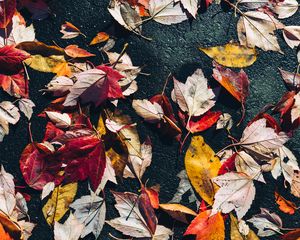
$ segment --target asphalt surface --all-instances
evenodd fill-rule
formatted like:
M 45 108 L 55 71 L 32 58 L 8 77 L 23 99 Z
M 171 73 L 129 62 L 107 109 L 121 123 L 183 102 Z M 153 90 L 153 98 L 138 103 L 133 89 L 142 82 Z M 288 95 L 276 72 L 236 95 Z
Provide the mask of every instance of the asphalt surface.
M 196 20 L 170 26 L 163 25 L 153 22 L 149 22 L 143 26 L 143 34 L 154 39 L 150 42 L 122 30 L 113 20 L 107 10 L 108 0 L 54 0 L 49 3 L 53 13 L 51 17 L 40 22 L 34 22 L 38 40 L 50 44 L 54 42 L 62 47 L 72 44 L 77 44 L 98 55 L 92 61 L 96 63 L 101 63 L 101 56 L 96 47 L 88 47 L 89 42 L 99 31 L 107 31 L 116 36 L 118 40 L 114 51 L 120 51 L 124 43 L 129 42 L 128 53 L 131 57 L 134 64 L 140 66 L 145 66 L 143 71 L 152 75 L 140 76 L 138 80 L 139 91 L 134 94 L 134 98 L 148 98 L 161 91 L 166 77 L 171 73 L 175 75 L 177 79 L 183 81 L 198 68 L 202 68 L 206 77 L 214 84 L 212 77 L 212 65 L 211 60 L 197 49 L 198 47 L 220 45 L 224 44 L 231 40 L 237 40 L 236 27 L 237 18 L 228 9 L 217 6 L 211 6 L 207 11 L 201 10 Z M 279 41 L 285 54 L 259 51 L 258 59 L 252 66 L 245 69 L 250 79 L 250 94 L 246 106 L 246 117 L 244 123 L 240 127 L 233 129 L 233 133 L 238 139 L 246 123 L 250 120 L 268 103 L 276 103 L 286 90 L 285 86 L 279 74 L 278 67 L 291 71 L 295 69 L 297 65 L 296 52 L 288 47 L 284 42 L 282 36 L 278 34 Z M 144 123 L 133 113 L 127 100 L 121 103 L 121 108 L 128 112 L 138 124 L 140 136 L 142 140 L 149 134 L 153 143 L 153 159 L 152 164 L 146 172 L 144 179 L 149 179 L 148 185 L 160 184 L 161 188 L 160 197 L 161 202 L 167 202 L 172 198 L 178 185 L 177 173 L 183 169 L 183 157 L 178 157 L 178 144 L 170 139 L 162 138 L 152 126 Z M 257 184 L 257 193 L 251 209 L 244 219 L 246 219 L 259 212 L 259 208 L 263 207 L 275 212 L 282 217 L 284 227 L 289 228 L 300 227 L 300 215 L 298 211 L 292 216 L 280 212 L 275 202 L 274 193 L 275 189 L 299 206 L 300 201 L 292 197 L 288 190 L 284 189 L 282 177 L 276 183 L 270 175 L 266 174 L 267 185 Z M 8 172 L 12 173 L 21 185 L 22 176 L 19 169 L 19 158 L 22 151 L 28 142 L 26 121 L 23 117 L 20 123 L 11 128 L 11 132 L 0 146 L 0 162 Z M 46 107 L 51 99 L 41 94 L 39 90 L 51 80 L 53 74 L 47 74 L 30 71 L 30 97 L 37 105 L 32 122 L 34 139 L 40 141 L 44 133 L 45 121 L 35 116 Z M 39 192 L 31 191 L 32 199 L 29 203 L 29 213 L 32 221 L 38 224 L 29 240 L 48 240 L 53 239 L 52 232 L 45 221 L 41 211 L 43 204 L 39 199 Z M 236 122 L 240 117 L 239 104 L 222 89 L 216 109 L 231 113 Z M 223 131 L 209 130 L 203 134 L 207 142 L 216 152 L 230 142 Z M 60 27 L 65 21 L 69 21 L 81 29 L 83 33 L 87 35 L 87 39 L 80 37 L 70 40 L 61 40 Z M 126 181 L 117 186 L 110 185 L 112 189 L 119 191 L 137 191 L 139 185 L 134 180 Z M 107 193 L 107 220 L 115 217 L 117 213 L 113 207 L 114 201 L 109 193 Z M 298 158 L 300 150 L 299 133 L 286 145 L 291 148 Z M 174 239 L 190 239 L 181 237 L 187 225 L 175 223 L 174 228 L 175 232 Z M 112 233 L 116 236 L 122 236 L 106 225 L 99 239 L 109 239 L 108 234 Z M 173 228 L 173 222 L 164 214 L 158 214 L 160 222 L 168 227 Z M 288 25 L 297 25 L 300 21 L 300 13 L 282 22 Z M 81 183 L 77 196 L 87 194 L 87 183 Z M 94 108 L 91 119 L 96 122 L 98 111 Z M 173 86 L 170 82 L 167 87 L 167 95 L 172 90 Z M 0 93 L 1 100 L 8 99 L 7 95 Z M 261 239 L 279 239 L 279 236 Z M 184 204 L 191 207 L 185 199 Z M 93 239 L 92 235 L 84 239 Z

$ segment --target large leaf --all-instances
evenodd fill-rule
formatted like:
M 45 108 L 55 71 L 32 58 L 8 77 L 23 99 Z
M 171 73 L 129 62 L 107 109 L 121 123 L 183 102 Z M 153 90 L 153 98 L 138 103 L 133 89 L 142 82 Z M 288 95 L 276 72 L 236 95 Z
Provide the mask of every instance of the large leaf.
M 207 203 L 212 204 L 215 193 L 216 188 L 212 182 L 212 178 L 216 177 L 221 166 L 219 159 L 215 155 L 214 151 L 205 143 L 203 137 L 199 136 L 194 136 L 188 149 L 186 153 L 185 160 L 185 166 L 187 174 L 193 186 L 202 199 L 206 201 Z

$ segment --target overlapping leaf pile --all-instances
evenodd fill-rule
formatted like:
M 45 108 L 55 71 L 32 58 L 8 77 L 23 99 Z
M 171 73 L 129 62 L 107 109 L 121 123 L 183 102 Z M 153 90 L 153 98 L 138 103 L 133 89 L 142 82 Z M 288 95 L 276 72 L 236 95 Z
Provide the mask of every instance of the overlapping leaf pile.
M 245 218 L 256 196 L 256 182 L 267 185 L 266 174 L 270 173 L 275 180 L 283 174 L 286 188 L 296 197 L 300 197 L 300 171 L 296 157 L 285 145 L 300 125 L 300 76 L 298 72 L 293 73 L 280 69 L 281 75 L 289 90 L 278 102 L 263 109 L 248 123 L 238 140 L 231 135 L 231 129 L 242 122 L 246 113 L 245 106 L 251 82 L 243 69 L 238 72 L 227 67 L 243 68 L 252 65 L 257 59 L 257 47 L 265 51 L 284 52 L 278 43 L 275 31 L 280 29 L 287 44 L 290 48 L 298 47 L 300 40 L 300 26 L 285 26 L 278 19 L 290 17 L 298 11 L 297 0 L 285 0 L 281 1 L 265 0 L 257 2 L 242 0 L 235 3 L 224 0 L 240 18 L 237 25 L 239 43 L 230 42 L 223 46 L 199 48 L 212 59 L 213 77 L 220 87 L 212 88 L 202 70 L 197 68 L 184 82 L 173 77 L 173 89 L 169 97 L 164 92 L 172 76 L 167 77 L 163 91 L 147 99 L 133 99 L 131 95 L 138 90 L 137 78 L 143 68 L 134 65 L 126 51 L 128 45 L 119 53 L 111 51 L 117 39 L 104 32 L 100 32 L 89 42 L 92 46 L 101 44 L 100 50 L 106 59 L 101 65 L 95 66 L 90 59 L 96 55 L 75 45 L 69 45 L 64 48 L 57 46 L 50 46 L 36 40 L 33 25 L 28 26 L 18 10 L 25 8 L 31 13 L 33 19 L 43 20 L 51 12 L 44 1 L 19 0 L 0 0 L 0 25 L 1 29 L 0 46 L 0 86 L 6 93 L 15 98 L 14 102 L 5 100 L 0 103 L 0 142 L 9 132 L 9 124 L 17 124 L 22 112 L 28 120 L 29 143 L 22 152 L 19 162 L 21 171 L 28 188 L 40 191 L 44 205 L 42 211 L 46 221 L 52 229 L 55 240 L 75 240 L 91 235 L 98 238 L 105 223 L 131 239 L 149 239 L 164 240 L 172 237 L 173 230 L 159 223 L 159 212 L 166 212 L 173 219 L 187 225 L 185 235 L 195 235 L 198 240 L 225 240 L 225 222 L 230 221 L 229 234 L 231 240 L 252 239 L 280 234 L 282 239 L 300 239 L 300 229 L 287 229 L 278 215 L 262 208 L 261 213 Z M 146 122 L 155 125 L 162 137 L 174 138 L 179 143 L 179 153 L 184 156 L 185 169 L 178 174 L 180 181 L 177 191 L 169 203 L 160 203 L 159 198 L 159 186 L 147 186 L 144 174 L 152 160 L 152 144 L 149 137 L 141 141 L 137 127 L 129 115 L 123 113 L 119 107 L 119 102 L 128 99 L 136 113 Z M 112 0 L 107 8 L 114 20 L 146 41 L 150 39 L 142 34 L 142 25 L 151 20 L 167 25 L 179 23 L 190 18 L 196 18 L 200 0 Z M 36 223 L 30 222 L 27 206 L 30 196 L 23 188 L 15 185 L 14 178 L 1 167 L 0 182 L 0 239 L 29 239 Z M 47 120 L 43 141 L 37 142 L 32 138 L 30 121 L 35 104 L 29 99 L 29 77 L 27 68 L 55 74 L 42 91 L 53 97 L 53 101 L 38 116 Z M 111 185 L 122 184 L 122 178 L 132 178 L 139 183 L 140 190 L 136 192 L 116 192 L 111 190 L 119 216 L 113 219 L 106 219 L 106 199 L 105 192 Z M 218 99 L 221 86 L 241 104 L 241 119 L 236 124 L 229 114 L 214 109 Z M 211 128 L 226 132 L 233 143 L 215 153 L 199 133 Z M 296 204 L 275 192 L 276 203 L 284 214 L 294 214 L 298 209 Z M 65 22 L 61 27 L 62 39 L 85 37 L 84 33 L 70 22 Z M 76 198 L 78 185 L 87 180 L 90 194 Z M 196 202 L 195 208 L 191 209 L 181 204 L 182 196 L 189 191 L 190 203 Z M 91 106 L 96 106 L 100 117 L 97 123 L 92 123 L 90 119 Z M 191 142 L 185 154 L 183 150 L 191 135 Z M 206 8 L 212 1 L 205 1 Z M 254 233 L 253 227 L 259 230 Z M 109 180 L 112 184 L 107 186 Z

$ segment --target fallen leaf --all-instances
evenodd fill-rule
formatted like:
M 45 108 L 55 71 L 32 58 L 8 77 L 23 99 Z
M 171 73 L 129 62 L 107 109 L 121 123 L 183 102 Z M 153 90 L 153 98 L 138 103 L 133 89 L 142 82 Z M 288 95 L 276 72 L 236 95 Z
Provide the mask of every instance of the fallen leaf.
M 142 99 L 144 100 L 133 100 L 132 105 L 132 106 L 138 115 L 144 118 L 146 122 L 154 123 L 159 121 L 162 119 L 164 114 L 163 111 L 162 107 L 157 103 L 152 103 L 146 99 Z
M 70 92 L 67 96 L 63 106 L 73 106 L 77 104 L 78 98 L 83 103 L 93 102 L 97 107 L 104 101 L 109 98 L 119 98 L 123 96 L 122 91 L 118 83 L 118 82 L 123 76 L 119 74 L 116 70 L 106 66 L 102 66 L 97 69 L 93 69 L 85 71 L 74 75 L 77 79 L 74 85 L 70 88 Z
M 0 28 L 6 28 L 7 26 L 11 21 L 14 14 L 16 10 L 16 0 L 4 0 L 6 1 L 1 1 L 0 10 Z
M 231 214 L 230 215 L 230 239 L 233 240 L 259 240 L 259 239 L 255 233 L 255 232 L 250 229 L 249 230 L 248 234 L 246 234 L 246 235 L 241 232 L 240 232 L 239 228 L 239 224 L 236 218 Z
M 283 29 L 283 35 L 284 39 L 288 45 L 289 47 L 294 48 L 299 46 L 300 40 L 300 26 L 285 26 Z
M 56 127 L 61 128 L 66 128 L 70 127 L 71 124 L 71 120 L 70 116 L 66 113 L 53 112 L 49 111 L 45 111 L 46 114 L 49 119 L 54 123 Z
M 89 234 L 91 233 L 97 238 L 99 237 L 105 222 L 106 210 L 106 206 L 104 200 L 100 197 L 91 192 L 91 194 L 89 195 L 83 196 L 75 201 L 70 205 L 71 208 L 75 210 L 74 215 L 78 220 L 84 226 L 83 228 L 80 236 L 83 238 Z
M 283 240 L 295 240 L 299 239 L 300 235 L 300 229 L 298 228 L 296 228 L 296 229 L 289 232 L 285 234 L 281 235 L 280 239 Z
M 183 205 L 174 203 L 171 203 L 167 204 L 159 204 L 159 207 L 166 212 L 173 218 L 178 221 L 188 224 L 189 222 L 187 216 L 197 216 L 197 215 L 194 211 L 189 208 L 188 208 Z
M 272 8 L 272 12 L 273 11 L 277 14 L 279 19 L 282 19 L 290 17 L 296 13 L 297 11 L 299 6 L 297 0 L 284 0 L 282 1 L 273 1 L 275 2 L 275 6 Z
M 28 58 L 29 56 L 29 54 L 23 51 L 18 49 L 13 46 L 5 46 L 0 48 L 0 58 L 1 72 L 10 73 L 18 73 L 21 69 L 23 67 L 22 62 Z
M 282 228 L 282 221 L 280 217 L 276 214 L 274 213 L 270 213 L 269 210 L 265 209 L 266 208 L 261 208 L 261 213 L 255 215 L 250 219 L 247 221 L 250 222 L 258 229 L 258 236 L 262 237 L 266 237 L 271 236 L 275 234 L 280 233 L 280 229 Z
M 195 19 L 196 17 L 196 16 L 198 8 L 198 0 L 180 0 L 181 3 L 184 9 L 186 9 Z
M 53 191 L 51 196 L 43 207 L 42 211 L 44 216 L 46 220 L 49 225 L 53 225 L 53 224 L 61 219 L 69 209 L 69 206 L 73 201 L 77 191 L 77 188 L 78 184 L 76 183 L 69 183 L 71 184 L 57 186 Z
M 277 192 L 275 192 L 275 198 L 276 202 L 279 206 L 279 208 L 282 212 L 292 215 L 294 214 L 296 209 L 297 209 L 296 205 L 292 202 L 287 200 Z
M 180 82 L 174 78 L 174 89 L 172 92 L 172 100 L 178 104 L 181 110 L 188 113 L 189 117 L 202 115 L 215 105 L 215 95 L 212 90 L 208 88 L 207 81 L 201 69 L 197 69 L 192 75 L 188 77 L 185 84 Z
M 251 66 L 256 60 L 257 58 L 257 51 L 253 48 L 248 47 L 240 45 L 236 43 L 228 43 L 223 46 L 218 46 L 206 48 L 198 48 L 206 54 L 211 58 L 212 58 L 218 63 L 224 66 L 229 67 L 237 67 L 239 68 Z
M 233 125 L 233 121 L 231 115 L 227 113 L 222 113 L 224 114 L 221 114 L 218 120 L 216 125 L 216 129 L 224 129 L 229 130 L 231 129 Z
M 6 92 L 10 95 L 18 98 L 23 97 L 28 98 L 28 82 L 25 78 L 24 72 L 22 69 L 21 71 L 15 74 L 10 75 L 0 74 L 0 85 L 3 89 Z
M 9 132 L 9 124 L 15 124 L 19 121 L 20 117 L 20 114 L 18 108 L 12 103 L 8 101 L 4 101 L 0 103 L 0 142 L 2 142 L 5 135 L 7 135 Z
M 41 196 L 41 200 L 42 200 L 48 196 L 54 189 L 55 187 L 55 183 L 53 182 L 48 182 L 43 188 Z
M 76 45 L 68 45 L 65 49 L 65 53 L 72 58 L 83 58 L 92 57 L 96 55 L 94 54 L 93 54 L 81 48 L 80 48 Z
M 296 73 L 289 72 L 281 69 L 279 67 L 279 70 L 284 81 L 291 90 L 293 90 L 300 89 L 300 74 Z
M 186 127 L 188 131 L 192 132 L 190 133 L 195 133 L 204 131 L 213 126 L 217 121 L 221 115 L 222 114 L 220 111 L 216 112 L 208 111 L 199 119 L 191 118 Z
M 249 209 L 254 199 L 256 190 L 255 189 L 252 178 L 242 173 L 229 172 L 222 175 L 214 178 L 213 181 L 215 183 L 220 187 L 216 193 L 214 197 L 213 209 L 211 215 L 215 214 L 221 211 L 224 213 L 228 213 L 235 209 L 238 219 L 242 219 Z
M 27 118 L 29 120 L 31 119 L 33 112 L 33 107 L 37 106 L 29 99 L 25 98 L 21 98 L 18 102 L 19 110 L 24 113 L 24 114 Z
M 107 41 L 110 37 L 107 33 L 103 32 L 99 32 L 92 40 L 89 45 L 94 45 Z
M 75 26 L 71 23 L 66 21 L 64 24 L 62 24 L 60 32 L 64 35 L 60 38 L 65 39 L 71 39 L 76 37 L 80 35 L 81 34 L 82 34 L 80 30 Z
M 191 143 L 186 153 L 185 158 L 185 168 L 192 185 L 201 198 L 207 202 L 208 204 L 212 204 L 216 189 L 212 182 L 212 178 L 217 176 L 219 169 L 221 166 L 219 159 L 215 155 L 214 151 L 205 143 L 203 137 L 199 136 L 193 136 Z
M 149 3 L 149 13 L 153 20 L 159 23 L 167 25 L 176 24 L 184 21 L 188 19 L 187 15 L 186 14 L 182 9 L 178 1 L 176 4 L 173 0 L 150 0 Z
M 71 213 L 66 221 L 62 224 L 56 221 L 54 224 L 54 240 L 78 240 L 84 227 L 84 225 L 80 223 L 72 213 Z
M 211 216 L 211 210 L 205 210 L 207 211 L 200 212 L 194 219 L 188 227 L 184 235 L 196 235 L 196 239 L 199 240 L 224 240 L 225 238 L 225 228 L 224 221 L 222 216 L 219 212 L 216 214 Z
M 64 76 L 59 76 L 61 77 L 56 77 L 51 80 L 46 86 L 47 88 L 43 91 L 48 92 L 50 92 L 54 95 L 52 96 L 58 97 L 66 95 L 66 93 L 68 93 L 70 89 L 74 84 L 73 80 L 69 78 Z
M 107 221 L 106 222 L 111 226 L 117 230 L 122 232 L 123 234 L 138 238 L 142 238 L 143 237 L 147 238 L 151 238 L 159 240 L 168 240 L 170 235 L 172 234 L 172 231 L 160 225 L 157 225 L 156 230 L 154 234 L 152 234 L 147 224 L 140 211 L 137 203 L 138 199 L 138 195 L 131 193 L 127 192 L 123 193 L 113 192 L 114 197 L 116 202 L 115 206 L 119 213 L 120 217 Z
M 282 24 L 272 16 L 262 12 L 256 11 L 250 11 L 243 14 L 238 21 L 237 28 L 239 40 L 241 45 L 244 45 L 248 47 L 252 47 L 252 48 L 256 46 L 260 48 L 265 51 L 270 51 L 268 50 L 277 51 L 282 53 L 276 37 L 274 32 L 275 30 L 284 28 L 284 25 Z

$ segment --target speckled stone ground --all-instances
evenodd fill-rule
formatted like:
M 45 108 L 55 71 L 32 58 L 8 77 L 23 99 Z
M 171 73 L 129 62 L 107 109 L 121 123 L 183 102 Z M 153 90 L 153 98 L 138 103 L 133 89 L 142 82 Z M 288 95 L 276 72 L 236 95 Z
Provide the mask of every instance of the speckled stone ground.
M 184 80 L 197 68 L 202 68 L 206 76 L 214 84 L 211 76 L 212 72 L 211 60 L 196 49 L 201 46 L 211 46 L 224 44 L 231 40 L 237 40 L 236 31 L 236 18 L 227 9 L 223 9 L 219 6 L 212 6 L 206 11 L 197 16 L 196 20 L 191 22 L 187 21 L 177 25 L 169 26 L 161 25 L 154 22 L 150 22 L 143 26 L 144 35 L 152 37 L 153 41 L 149 42 L 123 31 L 115 31 L 116 24 L 112 19 L 107 10 L 108 0 L 53 0 L 50 4 L 53 13 L 52 17 L 41 22 L 34 22 L 38 39 L 48 44 L 55 42 L 62 47 L 75 43 L 97 54 L 94 61 L 100 63 L 101 57 L 97 48 L 87 48 L 88 41 L 99 31 L 106 31 L 113 32 L 119 38 L 115 50 L 119 52 L 125 42 L 130 44 L 128 51 L 135 65 L 145 65 L 144 72 L 150 73 L 151 76 L 140 76 L 138 80 L 139 90 L 133 97 L 138 98 L 147 98 L 161 91 L 165 79 L 171 71 L 178 79 Z M 275 103 L 286 90 L 277 68 L 293 71 L 297 64 L 295 51 L 291 50 L 283 41 L 282 35 L 277 35 L 285 55 L 273 52 L 260 52 L 257 61 L 250 67 L 245 70 L 251 80 L 250 95 L 247 101 L 247 113 L 245 121 L 241 126 L 233 131 L 234 135 L 238 138 L 247 121 L 254 117 L 262 107 L 269 103 Z M 141 140 L 147 135 L 151 137 L 154 146 L 153 155 L 153 162 L 145 175 L 145 179 L 149 178 L 149 184 L 160 184 L 161 188 L 160 198 L 163 203 L 170 200 L 175 192 L 178 184 L 177 173 L 183 169 L 183 158 L 177 156 L 178 144 L 161 138 L 150 125 L 144 124 L 131 110 L 126 102 L 121 104 L 124 110 L 130 113 L 139 124 Z M 27 130 L 24 118 L 20 123 L 11 129 L 11 133 L 0 146 L 0 163 L 18 179 L 22 179 L 18 162 L 21 152 L 27 143 Z M 283 180 L 280 178 L 277 184 L 267 174 L 266 179 L 269 185 L 257 184 L 257 193 L 253 205 L 246 218 L 258 212 L 260 207 L 264 207 L 276 212 L 282 217 L 285 228 L 300 227 L 300 216 L 299 211 L 292 217 L 279 212 L 274 200 L 274 191 L 277 186 L 281 193 L 288 196 L 288 191 L 283 188 Z M 32 221 L 38 223 L 30 240 L 48 240 L 53 239 L 51 230 L 46 223 L 41 213 L 42 203 L 39 199 L 39 192 L 31 191 L 33 198 L 29 205 L 29 212 Z M 50 99 L 37 92 L 51 79 L 52 75 L 30 71 L 31 80 L 30 85 L 30 92 L 32 100 L 36 103 L 35 113 L 39 113 L 49 103 Z M 72 40 L 62 40 L 59 33 L 60 25 L 67 20 L 78 26 L 87 36 L 87 40 L 80 37 Z M 239 105 L 223 90 L 216 108 L 229 112 L 237 121 L 240 117 Z M 215 151 L 228 144 L 224 132 L 210 130 L 203 135 Z M 32 122 L 34 138 L 38 141 L 42 138 L 45 124 L 44 120 L 34 116 Z M 111 188 L 122 191 L 137 191 L 138 185 L 132 180 Z M 300 146 L 299 133 L 287 144 L 299 158 Z M 107 192 L 107 219 L 116 216 L 116 212 L 113 207 L 114 201 Z M 174 227 L 175 232 L 174 239 L 181 239 L 186 226 L 176 223 Z M 99 239 L 109 239 L 108 233 L 119 235 L 106 225 Z M 297 25 L 300 21 L 300 13 L 283 22 L 289 25 Z M 160 217 L 162 223 L 172 228 L 174 224 L 163 213 Z M 78 196 L 86 194 L 86 183 L 81 183 Z M 94 109 L 92 119 L 97 120 L 97 109 Z M 171 82 L 167 88 L 167 93 L 171 92 L 172 86 Z M 8 99 L 6 95 L 1 93 L 0 99 Z M 299 207 L 300 202 L 291 197 Z M 264 239 L 279 239 L 277 237 Z M 87 239 L 94 239 L 90 235 Z

